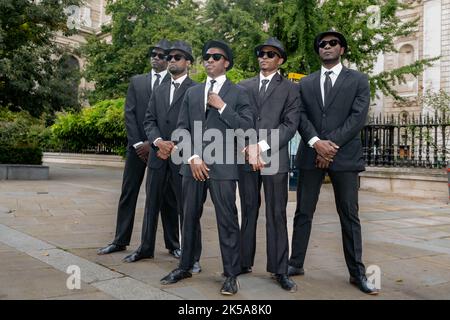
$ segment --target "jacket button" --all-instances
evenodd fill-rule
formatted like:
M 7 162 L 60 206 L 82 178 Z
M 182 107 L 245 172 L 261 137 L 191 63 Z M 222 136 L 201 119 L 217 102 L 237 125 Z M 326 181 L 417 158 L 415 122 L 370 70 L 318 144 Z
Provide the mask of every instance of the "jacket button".
M 258 121 L 261 121 L 261 117 L 259 115 L 257 118 Z
M 171 122 L 168 120 L 166 120 L 166 124 L 169 124 Z
M 326 114 L 324 112 L 322 115 L 323 118 L 326 118 Z

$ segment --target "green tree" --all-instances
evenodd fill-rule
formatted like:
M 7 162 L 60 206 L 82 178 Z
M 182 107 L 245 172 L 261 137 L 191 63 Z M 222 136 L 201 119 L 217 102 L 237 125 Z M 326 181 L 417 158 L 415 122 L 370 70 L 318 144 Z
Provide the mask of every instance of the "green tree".
M 74 99 L 73 91 L 68 90 L 68 86 L 73 88 L 73 84 L 79 82 L 79 75 L 76 70 L 64 68 L 65 61 L 63 48 L 59 48 L 52 40 L 55 33 L 59 31 L 66 35 L 70 35 L 76 31 L 68 28 L 67 23 L 67 16 L 63 10 L 70 5 L 78 5 L 80 0 L 44 0 L 40 1 L 18 0 L 1 0 L 0 5 L 0 105 L 6 106 L 12 111 L 27 110 L 34 116 L 38 116 L 44 112 L 51 113 L 64 107 L 78 107 L 78 99 Z
M 313 45 L 314 36 L 319 32 L 334 29 L 339 31 L 345 35 L 348 42 L 348 50 L 345 55 L 345 59 L 349 65 L 355 65 L 358 70 L 370 74 L 373 70 L 379 53 L 396 52 L 394 42 L 396 38 L 410 35 L 416 30 L 418 20 L 409 21 L 400 19 L 397 15 L 399 10 L 411 8 L 411 5 L 395 0 L 326 0 L 320 6 L 317 0 L 286 0 L 284 1 L 272 1 L 273 17 L 271 21 L 273 33 L 286 42 L 290 56 L 289 65 L 293 71 L 308 73 L 319 69 L 318 59 L 314 52 Z M 377 89 L 397 99 L 402 100 L 393 87 L 395 84 L 404 82 L 407 74 L 418 76 L 439 57 L 429 59 L 421 59 L 409 65 L 383 72 L 370 77 L 371 93 L 373 98 Z M 380 19 L 379 24 L 371 23 L 374 15 L 366 9 L 371 6 L 379 7 Z
M 114 2 L 109 1 L 106 9 L 112 18 L 112 23 L 102 29 L 104 33 L 111 32 L 112 42 L 107 42 L 97 37 L 91 37 L 83 50 L 88 60 L 85 72 L 87 80 L 94 81 L 96 85 L 95 90 L 88 95 L 91 103 L 105 99 L 123 97 L 126 93 L 130 76 L 150 71 L 150 67 L 148 51 L 150 46 L 163 38 L 171 40 L 180 39 L 190 42 L 194 49 L 194 55 L 198 55 L 201 42 L 201 29 L 197 16 L 200 6 L 192 0 L 123 0 Z

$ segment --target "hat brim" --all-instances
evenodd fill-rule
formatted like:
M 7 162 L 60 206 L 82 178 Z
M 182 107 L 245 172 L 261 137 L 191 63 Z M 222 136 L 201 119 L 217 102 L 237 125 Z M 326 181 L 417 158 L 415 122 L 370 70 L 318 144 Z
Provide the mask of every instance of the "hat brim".
M 229 65 L 226 69 L 226 71 L 228 71 L 232 69 L 234 63 L 233 60 L 233 54 L 231 48 L 223 42 L 214 40 L 209 40 L 204 46 L 202 52 L 202 56 L 206 53 L 208 49 L 213 48 L 219 48 L 223 50 L 227 59 L 229 63 Z
M 345 38 L 341 33 L 334 31 L 325 31 L 327 32 L 323 32 L 316 36 L 316 37 L 314 41 L 314 49 L 318 55 L 319 53 L 319 46 L 318 46 L 321 39 L 322 39 L 326 36 L 331 35 L 336 37 L 340 40 L 341 44 L 341 47 L 345 48 L 345 53 L 347 50 L 347 42 Z
M 283 59 L 283 65 L 287 60 L 287 55 L 285 51 L 281 48 L 275 45 L 263 44 L 262 45 L 258 45 L 254 50 L 255 55 L 257 56 L 259 51 L 264 47 L 273 47 L 277 49 L 281 54 L 281 56 Z

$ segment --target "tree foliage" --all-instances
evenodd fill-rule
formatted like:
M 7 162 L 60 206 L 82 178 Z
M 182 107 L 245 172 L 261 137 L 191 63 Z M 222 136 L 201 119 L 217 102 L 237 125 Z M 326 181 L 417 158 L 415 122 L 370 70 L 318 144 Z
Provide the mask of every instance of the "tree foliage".
M 65 68 L 64 50 L 52 42 L 55 32 L 59 31 L 66 35 L 72 34 L 75 30 L 70 30 L 66 25 L 67 17 L 63 10 L 68 6 L 80 4 L 80 0 L 44 0 L 40 1 L 20 0 L 1 0 L 0 5 L 0 105 L 6 106 L 14 111 L 27 110 L 34 116 L 38 116 L 44 112 L 52 113 L 65 107 L 78 107 L 78 97 L 73 95 L 73 84 L 79 82 L 79 75 L 76 71 Z

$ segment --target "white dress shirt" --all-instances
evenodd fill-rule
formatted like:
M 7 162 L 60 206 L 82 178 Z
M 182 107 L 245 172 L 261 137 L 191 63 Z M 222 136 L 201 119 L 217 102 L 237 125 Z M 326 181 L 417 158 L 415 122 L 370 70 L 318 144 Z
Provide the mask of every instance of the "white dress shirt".
M 175 80 L 172 78 L 171 77 L 170 94 L 169 101 L 169 105 L 172 104 L 173 99 L 174 95 L 175 89 L 174 83 L 179 83 L 181 87 L 181 85 L 187 77 L 187 74 Z M 156 147 L 156 143 L 157 141 L 162 139 L 160 136 L 153 141 L 153 143 Z
M 326 77 L 325 72 L 329 71 L 333 71 L 332 72 L 329 76 L 330 76 L 332 83 L 333 87 L 343 67 L 341 63 L 339 63 L 331 69 L 327 69 L 323 66 L 321 67 L 320 84 L 321 93 L 322 99 L 323 104 L 325 104 L 324 90 L 324 86 Z M 308 142 L 309 146 L 313 147 L 314 143 L 320 140 L 317 136 L 313 136 Z
M 210 80 L 216 80 L 213 87 L 213 92 L 218 94 L 220 91 L 227 78 L 226 79 L 226 75 L 222 75 L 214 79 L 208 76 L 205 83 L 205 87 L 204 96 L 205 96 L 204 101 L 205 112 L 206 112 L 208 96 L 208 92 L 210 88 L 211 84 Z M 194 154 L 188 159 L 188 163 L 190 163 L 192 159 L 196 158 L 200 158 L 200 156 L 196 154 Z M 223 114 L 222 113 L 226 107 L 226 103 L 220 110 L 217 111 L 221 114 Z
M 154 70 L 151 70 L 151 74 L 152 78 L 151 87 L 153 91 L 154 86 L 154 82 L 155 84 L 157 78 L 156 74 L 157 74 Z M 161 84 L 167 73 L 167 70 L 161 71 L 163 72 L 158 73 L 160 76 L 160 84 Z
M 273 78 L 277 72 L 276 70 L 275 72 L 274 72 L 268 76 L 267 77 L 265 76 L 260 72 L 259 78 L 260 80 L 259 85 L 259 89 L 260 91 L 263 84 L 263 80 L 269 80 L 266 85 L 266 92 Z M 258 146 L 259 145 L 262 152 L 264 152 L 270 149 L 270 147 L 266 141 L 267 140 L 262 140 L 258 142 Z

